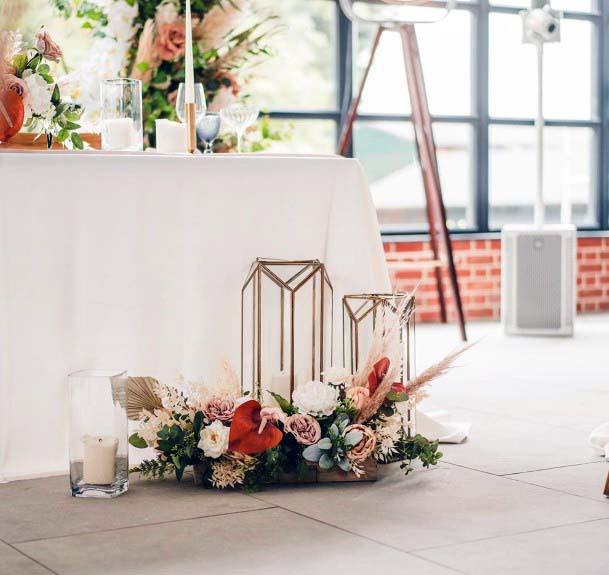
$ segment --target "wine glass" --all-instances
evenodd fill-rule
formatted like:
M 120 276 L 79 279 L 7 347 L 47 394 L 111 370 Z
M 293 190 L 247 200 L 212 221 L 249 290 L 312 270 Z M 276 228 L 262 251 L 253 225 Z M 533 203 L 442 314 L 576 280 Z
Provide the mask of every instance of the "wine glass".
M 204 142 L 205 146 L 204 154 L 213 154 L 213 144 L 219 133 L 221 122 L 220 114 L 216 112 L 208 112 L 201 117 L 197 124 L 197 133 L 200 139 Z
M 194 87 L 196 118 L 196 123 L 204 116 L 207 108 L 203 85 L 200 83 L 196 83 Z M 185 120 L 185 84 L 180 82 L 175 105 L 178 118 L 183 123 Z
M 221 118 L 232 128 L 236 131 L 237 137 L 237 151 L 241 153 L 241 144 L 243 135 L 246 129 L 255 122 L 259 114 L 259 108 L 245 104 L 233 104 L 221 110 Z

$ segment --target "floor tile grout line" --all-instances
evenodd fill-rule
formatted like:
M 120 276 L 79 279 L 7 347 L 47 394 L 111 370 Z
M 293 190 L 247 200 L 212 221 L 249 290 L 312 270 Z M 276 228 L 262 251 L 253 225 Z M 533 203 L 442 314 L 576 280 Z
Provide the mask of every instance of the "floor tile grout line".
M 171 520 L 137 524 L 107 529 L 74 533 L 50 537 L 44 537 L 13 542 L 13 543 L 4 542 L 11 546 L 15 545 L 19 545 L 44 541 L 49 541 L 73 537 L 92 535 L 145 527 L 165 525 L 187 521 L 235 515 L 260 511 L 264 511 L 277 508 L 277 506 L 263 501 L 261 502 L 268 506 L 254 509 L 248 509 L 207 515 L 188 517 Z
M 515 532 L 469 540 L 460 542 L 415 549 L 407 552 L 418 557 L 423 558 L 419 553 L 429 551 L 465 545 L 482 542 L 489 541 L 523 535 L 533 534 L 567 527 L 571 527 L 603 521 L 609 521 L 609 516 L 607 517 L 597 518 L 551 526 L 530 530 Z
M 526 471 L 514 472 L 505 474 L 501 474 L 500 476 L 507 477 L 515 475 L 519 475 L 538 472 L 543 471 L 547 471 L 566 468 L 582 466 L 587 465 L 596 465 L 604 463 L 608 463 L 604 459 L 600 461 L 595 461 L 579 463 L 569 464 L 561 466 L 557 466 L 537 469 Z
M 375 539 L 352 531 L 348 529 L 338 526 L 322 520 L 276 504 L 275 508 L 280 509 L 291 514 L 310 520 L 325 526 L 379 545 L 386 548 L 391 549 L 405 555 L 412 555 L 410 552 L 393 545 Z M 446 566 L 438 563 L 432 559 L 417 557 L 426 561 L 446 568 Z M 466 572 L 456 569 L 452 567 L 448 567 L 449 570 L 466 575 Z M 262 499 L 260 499 L 255 496 L 251 495 L 250 496 L 264 503 L 267 503 Z
M 59 575 L 59 573 L 49 567 L 40 561 L 32 557 L 25 552 L 20 549 L 16 547 L 12 544 L 2 540 L 4 543 L 16 552 L 34 563 L 40 566 L 44 569 L 50 573 L 54 575 Z
M 516 478 L 508 476 L 503 477 L 507 479 L 521 484 L 530 485 L 542 488 L 557 493 L 559 493 L 576 497 L 590 501 L 603 502 L 603 501 L 597 498 L 587 496 L 578 494 L 547 486 L 529 482 Z M 599 495 L 601 491 L 599 487 Z
M 541 469 L 528 472 L 523 472 L 511 474 L 505 474 L 501 475 L 461 465 L 447 461 L 442 462 L 446 464 L 495 477 L 510 480 L 522 484 L 528 485 L 545 489 L 553 492 L 580 498 L 589 501 L 601 502 L 598 499 L 569 492 L 538 484 L 525 481 L 511 476 L 516 475 L 536 472 L 534 471 L 540 471 L 558 469 L 583 465 L 596 464 L 595 462 L 579 464 L 575 464 L 561 467 Z

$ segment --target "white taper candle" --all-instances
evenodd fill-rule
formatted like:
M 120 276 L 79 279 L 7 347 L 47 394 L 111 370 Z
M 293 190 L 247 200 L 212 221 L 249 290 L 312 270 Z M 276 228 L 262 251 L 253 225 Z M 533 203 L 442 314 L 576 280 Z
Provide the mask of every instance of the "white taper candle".
M 185 54 L 185 103 L 195 103 L 194 80 L 193 48 L 192 37 L 192 28 L 191 5 L 190 0 L 186 0 L 185 19 L 185 35 L 186 39 Z

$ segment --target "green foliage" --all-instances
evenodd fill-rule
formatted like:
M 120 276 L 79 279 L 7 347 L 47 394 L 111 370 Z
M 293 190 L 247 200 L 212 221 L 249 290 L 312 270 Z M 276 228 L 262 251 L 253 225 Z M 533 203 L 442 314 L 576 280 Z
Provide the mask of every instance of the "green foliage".
M 326 436 L 321 438 L 316 444 L 306 447 L 302 454 L 305 460 L 312 462 L 317 463 L 321 469 L 327 470 L 331 469 L 336 465 L 345 472 L 351 470 L 351 463 L 347 456 L 347 452 L 358 444 L 363 438 L 361 431 L 351 431 L 345 434 L 345 430 L 349 424 L 350 420 L 345 414 L 339 414 L 329 427 Z
M 140 463 L 140 465 L 130 469 L 130 473 L 140 473 L 145 478 L 160 479 L 164 478 L 167 474 L 174 472 L 174 468 L 171 463 L 164 459 L 155 459 L 153 460 L 146 460 Z
M 421 462 L 424 468 L 428 468 L 433 465 L 435 466 L 443 455 L 438 449 L 439 445 L 439 441 L 431 441 L 419 434 L 411 438 L 405 437 L 399 441 L 396 445 L 401 463 L 400 467 L 404 470 L 406 475 L 412 471 L 412 462 L 418 458 Z
M 296 413 L 296 409 L 290 404 L 290 402 L 280 395 L 271 391 L 267 392 L 273 397 L 283 412 L 289 415 Z
M 147 447 L 147 442 L 136 433 L 133 433 L 129 438 L 129 443 L 134 447 L 142 449 Z

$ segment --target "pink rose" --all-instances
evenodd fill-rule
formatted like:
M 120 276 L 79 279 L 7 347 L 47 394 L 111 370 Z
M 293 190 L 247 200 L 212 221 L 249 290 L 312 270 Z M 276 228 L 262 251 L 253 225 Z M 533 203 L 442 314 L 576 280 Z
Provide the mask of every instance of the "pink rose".
M 346 389 L 346 397 L 352 400 L 355 407 L 358 411 L 362 409 L 366 404 L 370 396 L 370 393 L 368 388 L 360 386 L 353 386 Z
M 43 28 L 35 35 L 35 45 L 37 50 L 41 53 L 43 57 L 50 61 L 59 62 L 63 54 L 63 53 L 59 46 L 55 43 L 47 32 Z
M 10 74 L 6 74 L 2 79 L 1 83 L 6 89 L 14 91 L 18 95 L 22 98 L 24 105 L 26 105 L 28 101 L 29 97 L 29 91 L 25 82 L 19 78 Z
M 235 400 L 229 397 L 213 397 L 206 401 L 202 409 L 205 416 L 211 422 L 218 420 L 222 422 L 227 422 L 232 420 L 236 407 Z
M 351 431 L 357 431 L 361 432 L 363 437 L 357 445 L 347 452 L 347 456 L 351 461 L 362 462 L 369 458 L 373 453 L 376 446 L 376 437 L 374 431 L 369 427 L 359 424 L 353 424 L 346 427 L 343 434 L 346 435 Z
M 318 442 L 321 437 L 321 429 L 317 420 L 313 416 L 302 414 L 295 414 L 288 417 L 285 424 L 285 431 L 293 435 L 297 442 L 303 445 L 312 445 Z
M 185 51 L 185 28 L 183 20 L 159 26 L 155 44 L 158 57 L 167 61 L 172 61 L 184 55 Z

